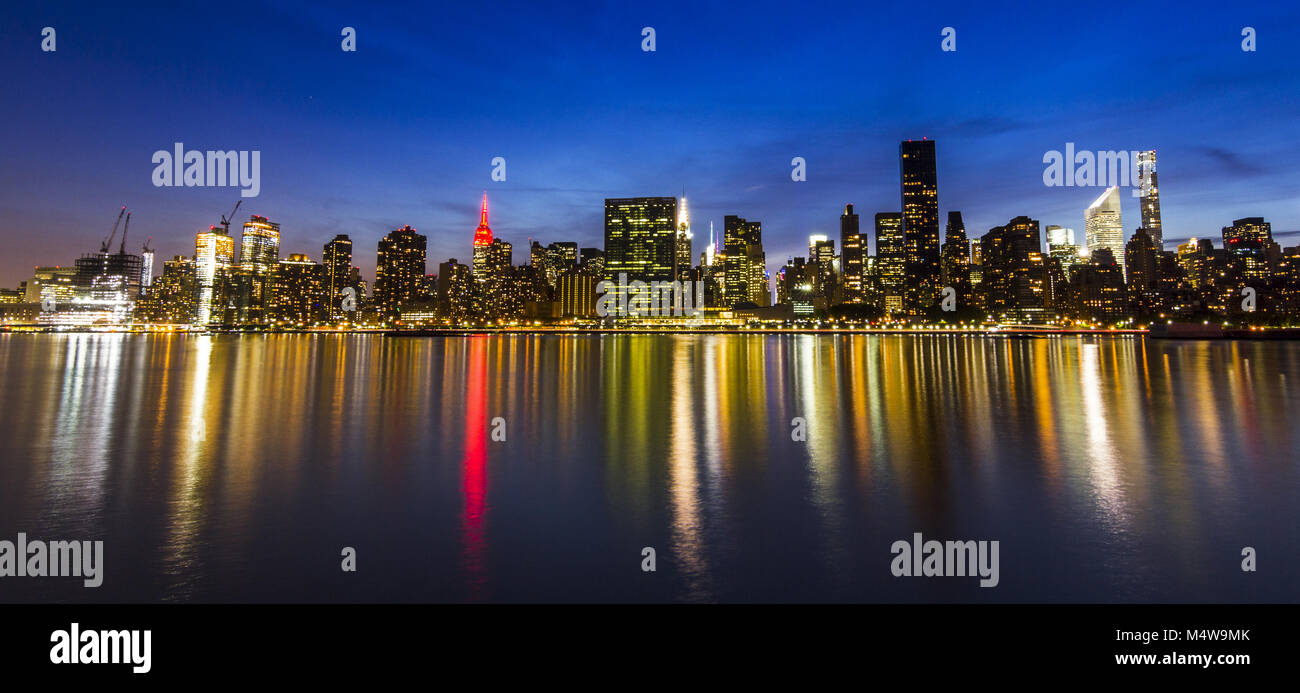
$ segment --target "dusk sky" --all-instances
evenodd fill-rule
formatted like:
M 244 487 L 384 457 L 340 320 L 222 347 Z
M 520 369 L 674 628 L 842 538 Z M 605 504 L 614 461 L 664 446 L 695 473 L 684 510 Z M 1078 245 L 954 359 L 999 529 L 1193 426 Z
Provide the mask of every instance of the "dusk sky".
M 687 195 L 699 257 L 712 220 L 719 234 L 726 213 L 761 221 L 769 269 L 806 252 L 809 233 L 837 236 L 842 205 L 854 202 L 866 230 L 875 211 L 899 211 L 898 143 L 910 137 L 937 140 L 940 219 L 959 209 L 972 239 L 1020 214 L 1074 229 L 1083 241 L 1083 211 L 1102 189 L 1044 186 L 1042 157 L 1048 150 L 1157 150 L 1166 247 L 1191 236 L 1214 238 L 1236 217 L 1265 216 L 1283 245 L 1295 245 L 1300 224 L 1300 11 L 1294 3 L 1149 3 L 1087 4 L 905 3 L 837 8 L 810 3 L 423 3 L 341 10 L 332 3 L 207 4 L 191 8 L 119 9 L 104 3 L 13 3 L 0 10 L 0 77 L 5 85 L 0 196 L 0 286 L 14 287 L 38 265 L 66 264 L 97 248 L 124 204 L 133 212 L 128 248 L 152 236 L 158 259 L 194 254 L 194 233 L 218 221 L 240 198 L 238 188 L 153 187 L 151 155 L 182 141 L 188 149 L 261 150 L 261 195 L 245 199 L 232 232 L 252 213 L 282 224 L 281 257 L 300 251 L 319 261 L 323 244 L 339 232 L 351 235 L 365 279 L 372 282 L 376 242 L 390 230 L 409 223 L 429 238 L 429 273 L 450 256 L 468 263 L 481 192 L 488 192 L 495 235 L 514 243 L 514 263 L 526 263 L 528 239 L 603 247 L 603 197 Z M 1139 225 L 1137 200 L 1123 194 L 1126 237 Z M 1257 30 L 1258 51 L 1243 53 L 1241 31 L 1247 25 Z M 941 28 L 957 30 L 957 52 L 940 52 Z M 357 52 L 339 50 L 345 25 L 357 30 Z M 41 30 L 57 30 L 57 52 L 41 52 Z M 807 182 L 792 182 L 790 160 L 807 160 Z M 492 182 L 490 161 L 506 158 L 507 181 Z M 641 29 L 656 29 L 657 51 L 643 53 Z

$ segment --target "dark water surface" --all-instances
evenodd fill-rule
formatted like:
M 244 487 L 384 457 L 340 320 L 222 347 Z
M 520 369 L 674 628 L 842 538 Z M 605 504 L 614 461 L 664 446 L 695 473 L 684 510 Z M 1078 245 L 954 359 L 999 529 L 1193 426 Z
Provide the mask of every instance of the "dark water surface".
M 104 540 L 105 584 L 90 590 L 73 578 L 0 578 L 0 601 L 1249 601 L 1300 601 L 1300 345 L 1294 343 L 1149 341 L 1141 338 L 773 335 L 500 336 L 405 338 L 353 335 L 10 335 L 0 335 L 0 538 Z M 890 573 L 891 544 L 918 531 L 928 539 L 999 540 L 1000 585 L 981 589 L 974 578 L 896 578 Z M 357 549 L 358 572 L 339 570 L 344 546 Z M 1241 550 L 1258 551 L 1258 572 L 1241 571 Z M 657 572 L 641 571 L 643 546 L 657 551 Z M 807 442 L 791 440 L 794 417 L 806 419 Z M 506 441 L 491 440 L 495 417 L 502 417 Z

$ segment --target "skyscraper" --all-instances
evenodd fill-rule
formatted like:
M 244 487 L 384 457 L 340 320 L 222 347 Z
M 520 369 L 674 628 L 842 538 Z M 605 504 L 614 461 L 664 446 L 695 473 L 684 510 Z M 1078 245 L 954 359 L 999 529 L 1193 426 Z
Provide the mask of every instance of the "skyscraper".
M 266 217 L 254 215 L 243 226 L 240 244 L 240 255 L 239 266 L 234 273 L 234 300 L 239 311 L 239 321 L 261 322 L 269 301 L 269 276 L 279 260 L 280 224 L 269 222 Z
M 814 234 L 809 237 L 809 260 L 816 270 L 814 289 L 815 297 L 827 299 L 828 305 L 836 299 L 838 276 L 834 246 L 834 241 L 821 234 Z
M 944 244 L 942 248 L 942 267 L 943 283 L 945 287 L 952 287 L 956 293 L 957 306 L 964 309 L 971 304 L 971 293 L 969 243 L 960 211 L 949 211 Z
M 270 274 L 267 307 L 268 316 L 278 323 L 296 326 L 310 326 L 326 316 L 325 303 L 326 294 L 323 279 L 326 268 L 313 261 L 305 254 L 291 254 L 288 258 L 278 261 Z
M 841 267 L 842 273 L 842 299 L 844 303 L 863 303 L 863 241 L 860 235 L 859 215 L 854 212 L 852 204 L 847 204 L 840 220 Z
M 678 218 L 676 197 L 640 197 L 636 198 L 605 198 L 604 233 L 605 241 L 604 277 L 617 285 L 621 274 L 626 274 L 628 282 L 674 281 L 677 252 L 677 226 Z M 631 306 L 631 296 L 616 299 L 616 305 Z
M 488 205 L 485 191 L 484 191 L 481 205 L 480 222 L 475 231 L 473 244 L 472 270 L 476 280 L 482 283 L 485 279 L 489 253 L 493 238 L 493 234 L 488 222 Z
M 266 217 L 254 215 L 243 226 L 240 253 L 240 265 L 256 274 L 262 274 L 272 271 L 279 259 L 280 230 L 278 223 L 269 222 Z
M 743 302 L 762 303 L 755 299 L 768 289 L 760 285 L 763 276 L 755 271 L 755 264 L 765 265 L 765 256 L 762 249 L 761 222 L 747 220 L 736 215 L 726 215 L 724 219 L 724 236 L 723 243 L 725 259 L 724 302 L 729 308 Z M 757 272 L 763 272 L 761 266 Z
M 1126 265 L 1128 275 L 1126 285 L 1127 299 L 1132 310 L 1139 315 L 1149 315 L 1160 307 L 1158 291 L 1160 254 L 1146 230 L 1139 227 L 1126 245 Z
M 937 174 L 935 144 L 933 140 L 924 139 L 920 141 L 907 140 L 901 143 L 899 149 L 904 249 L 905 289 L 904 308 L 910 314 L 919 314 L 936 302 L 941 278 L 939 219 L 937 196 Z
M 1161 252 L 1163 248 L 1163 242 L 1158 184 L 1156 165 L 1156 153 L 1153 149 L 1138 153 L 1138 166 L 1141 189 L 1140 205 L 1142 226 L 1150 237 L 1157 252 Z
M 1222 227 L 1222 239 L 1229 263 L 1234 275 L 1248 282 L 1264 281 L 1269 275 L 1269 252 L 1274 243 L 1271 231 L 1271 224 L 1260 217 L 1248 217 L 1233 221 L 1232 227 Z M 1280 257 L 1280 247 L 1275 252 Z
M 1048 225 L 1046 229 L 1047 243 L 1049 257 L 1057 260 L 1066 279 L 1068 279 L 1073 267 L 1085 261 L 1075 240 L 1075 230 L 1068 228 L 1064 228 L 1058 225 Z
M 1014 320 L 1037 322 L 1044 320 L 1047 301 L 1047 280 L 1038 221 L 1021 215 L 1009 221 L 1007 225 L 993 228 L 981 238 L 981 253 L 983 264 L 982 292 L 985 296 L 987 310 L 996 316 Z
M 195 271 L 199 295 L 196 316 L 196 324 L 203 325 L 224 319 L 224 310 L 226 306 L 225 291 L 229 273 L 234 261 L 234 240 L 222 227 L 210 226 L 209 230 L 196 234 Z
M 352 256 L 352 242 L 346 234 L 338 234 L 323 247 L 324 290 L 329 307 L 328 311 L 330 320 L 339 320 L 345 318 L 345 313 L 342 309 L 342 302 L 344 298 L 344 289 L 350 285 Z
M 408 225 L 393 231 L 378 242 L 374 296 L 374 303 L 385 317 L 391 319 L 398 316 L 402 307 L 422 297 L 425 278 L 427 238 Z
M 1119 267 L 1122 277 L 1124 270 L 1124 244 L 1119 191 L 1118 187 L 1112 186 L 1100 195 L 1085 211 L 1085 226 L 1086 244 L 1090 255 L 1102 248 L 1108 248 Z
M 691 229 L 686 197 L 682 195 L 678 210 L 676 244 L 675 267 L 674 276 L 679 281 L 684 281 L 688 279 L 692 265 L 692 256 L 693 234 Z
M 903 308 L 906 279 L 903 222 L 901 213 L 879 213 L 875 214 L 876 272 L 880 287 L 880 305 L 888 314 L 901 313 Z
M 140 284 L 140 294 L 145 295 L 153 283 L 153 279 L 154 259 L 155 253 L 153 249 L 149 247 L 148 241 L 143 248 L 141 257 L 142 261 Z

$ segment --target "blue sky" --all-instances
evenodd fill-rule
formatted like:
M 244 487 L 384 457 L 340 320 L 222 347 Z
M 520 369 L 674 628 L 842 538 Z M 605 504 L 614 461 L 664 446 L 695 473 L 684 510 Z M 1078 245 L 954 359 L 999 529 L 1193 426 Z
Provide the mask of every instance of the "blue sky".
M 489 192 L 494 232 L 515 244 L 515 263 L 525 262 L 528 238 L 601 246 L 603 197 L 687 194 L 700 253 L 709 223 L 731 213 L 762 221 L 770 268 L 806 250 L 809 233 L 838 234 L 838 214 L 849 201 L 865 216 L 899 209 L 897 146 L 903 138 L 937 139 L 940 211 L 961 210 L 972 238 L 1021 214 L 1083 231 L 1083 211 L 1100 189 L 1044 187 L 1042 155 L 1073 141 L 1079 150 L 1158 150 L 1165 239 L 1212 236 L 1237 217 L 1266 216 L 1277 235 L 1300 230 L 1300 12 L 1293 3 L 1063 5 L 998 3 L 564 3 L 419 3 L 366 6 L 282 3 L 124 9 L 97 4 L 51 3 L 0 9 L 0 77 L 5 85 L 0 196 L 0 286 L 14 287 L 35 265 L 65 264 L 98 246 L 123 204 L 133 211 L 130 246 L 152 236 L 160 258 L 193 253 L 193 235 L 235 206 L 237 188 L 157 188 L 151 182 L 153 152 L 183 141 L 187 148 L 261 150 L 261 195 L 245 200 L 239 216 L 258 213 L 282 224 L 281 253 L 304 252 L 319 260 L 322 245 L 337 233 L 351 234 L 364 275 L 372 279 L 375 244 L 387 231 L 408 223 L 429 237 L 430 273 L 448 256 L 468 260 L 481 191 Z M 339 50 L 343 26 L 357 28 L 357 52 Z M 1138 226 L 1136 199 L 1124 195 L 1125 230 Z M 791 157 L 807 160 L 807 182 L 790 181 Z M 57 30 L 57 52 L 39 50 L 44 26 Z M 957 52 L 939 50 L 944 26 L 957 30 Z M 491 181 L 491 159 L 506 157 L 507 181 Z M 1240 50 L 1245 25 L 1257 29 L 1257 52 Z M 643 53 L 641 28 L 655 27 L 658 50 Z

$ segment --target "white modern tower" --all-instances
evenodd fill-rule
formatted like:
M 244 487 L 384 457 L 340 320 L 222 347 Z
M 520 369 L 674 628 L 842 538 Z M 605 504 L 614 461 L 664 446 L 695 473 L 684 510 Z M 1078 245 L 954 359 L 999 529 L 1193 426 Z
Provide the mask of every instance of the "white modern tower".
M 1089 254 L 1093 255 L 1100 248 L 1110 249 L 1122 271 L 1125 266 L 1124 245 L 1119 188 L 1112 185 L 1085 210 L 1085 226 L 1086 244 Z

